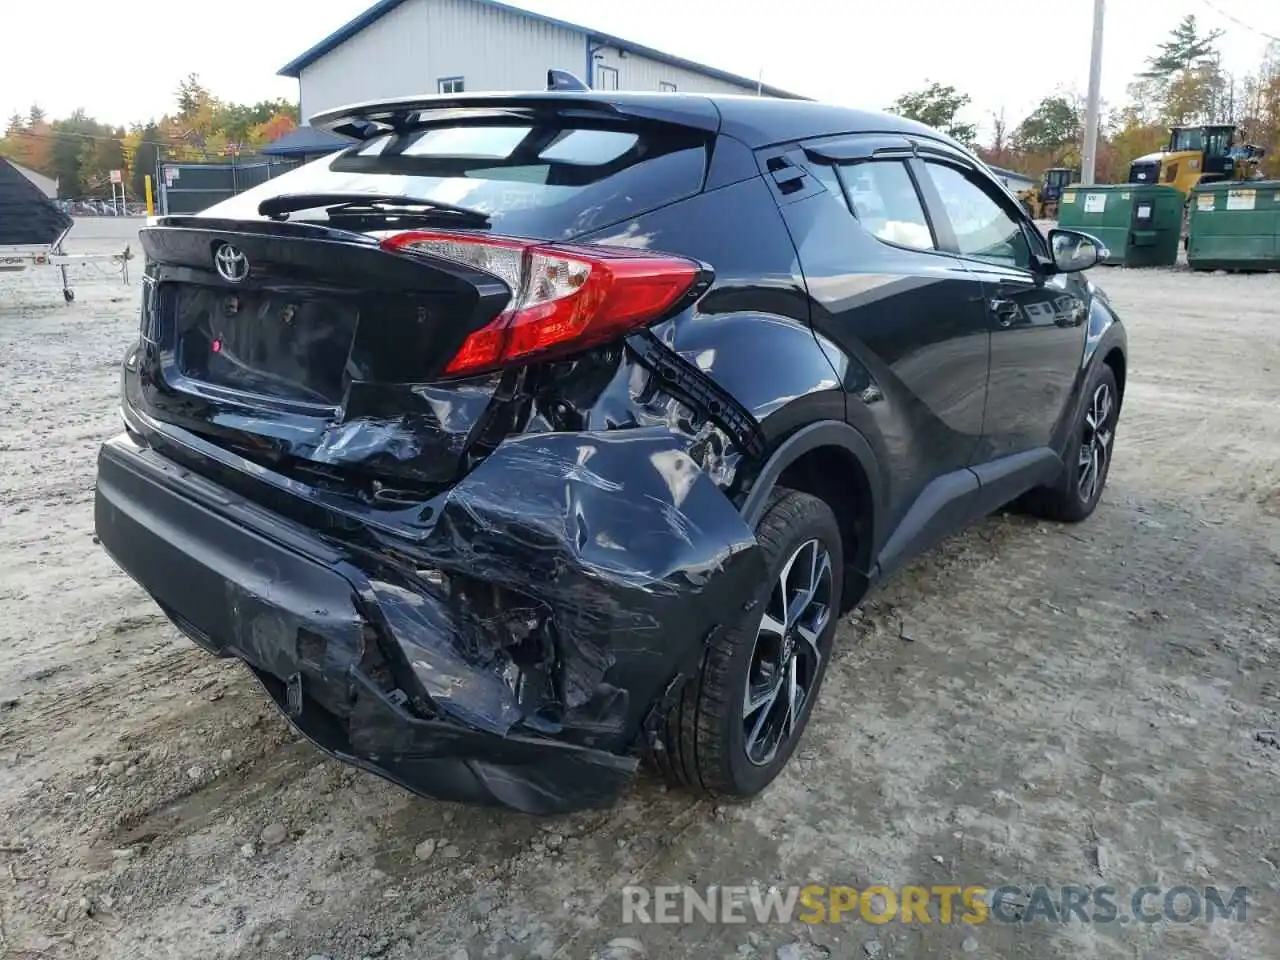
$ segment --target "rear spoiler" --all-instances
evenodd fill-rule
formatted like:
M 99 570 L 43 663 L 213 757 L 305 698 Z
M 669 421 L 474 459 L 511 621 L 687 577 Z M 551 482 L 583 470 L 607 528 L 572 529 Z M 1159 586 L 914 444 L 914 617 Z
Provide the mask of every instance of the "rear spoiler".
M 720 130 L 720 114 L 714 104 L 705 97 L 568 89 L 541 92 L 458 94 L 390 99 L 350 105 L 319 113 L 310 118 L 309 125 L 360 140 L 367 140 L 382 134 L 398 132 L 450 119 L 489 116 L 563 115 L 567 113 L 595 117 L 657 121 L 713 132 Z

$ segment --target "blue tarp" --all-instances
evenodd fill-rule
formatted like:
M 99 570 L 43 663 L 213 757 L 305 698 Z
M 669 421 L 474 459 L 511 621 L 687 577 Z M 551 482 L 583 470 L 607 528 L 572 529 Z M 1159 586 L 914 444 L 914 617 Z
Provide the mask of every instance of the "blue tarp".
M 258 151 L 265 156 L 298 157 L 306 155 L 320 155 L 335 152 L 353 143 L 351 139 L 337 134 L 307 126 L 300 126 Z

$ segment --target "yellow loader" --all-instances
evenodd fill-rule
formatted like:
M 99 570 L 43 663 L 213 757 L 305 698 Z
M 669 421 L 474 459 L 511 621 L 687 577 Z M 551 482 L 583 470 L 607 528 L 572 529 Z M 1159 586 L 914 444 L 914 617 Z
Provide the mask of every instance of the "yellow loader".
M 1061 198 L 1066 186 L 1078 179 L 1078 172 L 1067 168 L 1050 168 L 1045 171 L 1040 184 L 1034 187 L 1018 192 L 1017 196 L 1027 213 L 1034 219 L 1056 219 Z
M 1171 130 L 1169 143 L 1166 150 L 1140 157 L 1132 162 L 1128 179 L 1129 183 L 1174 185 L 1186 198 L 1199 183 L 1226 180 L 1246 180 L 1261 179 L 1260 164 L 1265 152 L 1262 148 L 1249 144 L 1235 144 L 1238 128 L 1232 125 L 1209 125 L 1194 127 L 1176 127 Z

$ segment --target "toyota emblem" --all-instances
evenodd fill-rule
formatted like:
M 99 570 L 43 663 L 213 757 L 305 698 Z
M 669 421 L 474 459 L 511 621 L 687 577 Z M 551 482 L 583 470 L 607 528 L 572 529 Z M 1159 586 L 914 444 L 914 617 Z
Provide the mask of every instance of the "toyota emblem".
M 249 272 L 249 263 L 246 256 L 239 249 L 228 243 L 223 243 L 217 249 L 214 256 L 215 267 L 220 277 L 229 282 L 236 283 L 244 280 Z

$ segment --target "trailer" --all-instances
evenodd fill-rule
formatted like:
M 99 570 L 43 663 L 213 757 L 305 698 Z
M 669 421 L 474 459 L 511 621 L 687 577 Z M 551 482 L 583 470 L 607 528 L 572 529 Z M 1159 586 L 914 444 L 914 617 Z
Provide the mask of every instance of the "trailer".
M 0 272 L 21 272 L 29 269 L 47 267 L 58 270 L 64 299 L 69 304 L 75 299 L 69 282 L 68 268 L 86 265 L 116 268 L 124 281 L 128 283 L 128 263 L 132 256 L 128 246 L 119 253 L 69 254 L 63 245 L 75 222 L 64 210 L 60 209 L 30 177 L 29 172 L 0 157 Z
M 71 228 L 67 227 L 51 244 L 42 245 L 36 244 L 0 246 L 0 273 L 21 272 L 31 269 L 47 267 L 58 269 L 64 301 L 69 304 L 75 300 L 75 294 L 69 283 L 68 268 L 86 265 L 92 265 L 111 269 L 119 273 L 124 284 L 129 284 L 129 261 L 134 257 L 128 244 L 119 253 L 98 253 L 76 254 L 67 253 L 62 245 Z

